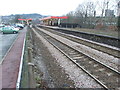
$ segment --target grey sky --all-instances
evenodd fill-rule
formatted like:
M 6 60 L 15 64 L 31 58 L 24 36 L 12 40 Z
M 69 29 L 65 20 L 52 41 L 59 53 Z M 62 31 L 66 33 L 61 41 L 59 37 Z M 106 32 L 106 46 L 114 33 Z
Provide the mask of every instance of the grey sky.
M 0 15 L 4 15 L 17 14 L 35 13 L 38 13 L 44 15 L 51 15 L 60 16 L 65 14 L 76 9 L 79 4 L 81 4 L 86 1 L 97 1 L 95 0 L 1 0 L 0 3 Z

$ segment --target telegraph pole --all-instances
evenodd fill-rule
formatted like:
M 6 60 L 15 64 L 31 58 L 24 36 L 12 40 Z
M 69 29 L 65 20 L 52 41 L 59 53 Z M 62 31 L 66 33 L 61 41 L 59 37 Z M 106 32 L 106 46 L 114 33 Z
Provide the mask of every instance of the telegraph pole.
M 108 11 L 109 1 L 107 0 L 106 5 L 107 6 L 106 9 L 107 10 L 106 13 L 108 14 Z M 107 14 L 105 17 L 105 23 L 109 22 L 108 21 L 108 16 Z
M 107 9 L 108 11 L 108 7 L 109 1 L 107 1 Z
M 118 2 L 118 25 L 117 25 L 118 26 L 118 31 L 120 31 L 120 1 Z M 119 33 L 120 33 L 120 32 Z

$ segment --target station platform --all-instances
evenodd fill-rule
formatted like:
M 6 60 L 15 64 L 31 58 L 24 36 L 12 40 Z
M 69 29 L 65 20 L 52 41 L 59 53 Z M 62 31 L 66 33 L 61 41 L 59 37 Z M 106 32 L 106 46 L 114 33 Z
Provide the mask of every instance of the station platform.
M 0 89 L 7 88 L 16 88 L 16 84 L 18 79 L 19 72 L 21 60 L 22 60 L 24 51 L 24 46 L 26 37 L 27 27 L 26 27 L 20 32 L 19 32 L 18 36 L 14 42 L 14 43 L 10 49 L 7 53 L 6 55 L 3 59 L 2 63 L 0 65 Z

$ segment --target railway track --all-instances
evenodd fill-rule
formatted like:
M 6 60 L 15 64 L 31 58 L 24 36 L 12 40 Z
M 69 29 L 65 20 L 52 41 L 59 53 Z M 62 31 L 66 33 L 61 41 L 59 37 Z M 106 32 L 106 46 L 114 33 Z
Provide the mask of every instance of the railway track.
M 88 40 L 89 40 L 103 44 L 109 45 L 115 47 L 120 48 L 120 47 L 119 43 L 120 39 L 119 37 L 115 37 L 104 35 L 95 34 L 84 32 L 72 30 L 65 28 L 53 27 L 47 26 L 37 25 L 41 28 L 45 28 L 43 27 L 47 28 L 46 27 L 51 29 L 56 30 L 60 32 L 72 35 L 79 37 L 84 38 Z
M 113 88 L 119 88 L 119 84 L 120 72 L 117 71 L 98 61 L 99 60 L 96 60 L 90 57 L 85 54 L 81 53 L 80 51 L 75 49 L 70 46 L 66 45 L 67 44 L 60 42 L 62 41 L 59 41 L 45 33 L 39 30 L 40 29 L 34 30 L 36 29 L 36 27 L 33 31 L 41 35 L 42 36 L 50 43 L 62 53 L 70 60 L 80 68 L 91 77 L 97 82 L 104 88 L 106 89 Z
M 45 27 L 41 27 L 51 32 L 52 33 L 53 33 L 66 38 L 73 41 L 87 46 L 100 51 L 108 54 L 117 58 L 120 58 L 119 52 L 120 54 L 120 49 L 115 47 L 103 44 L 98 43 L 90 40 L 88 40 L 78 37 L 71 35 L 70 35 L 56 31 L 50 28 Z

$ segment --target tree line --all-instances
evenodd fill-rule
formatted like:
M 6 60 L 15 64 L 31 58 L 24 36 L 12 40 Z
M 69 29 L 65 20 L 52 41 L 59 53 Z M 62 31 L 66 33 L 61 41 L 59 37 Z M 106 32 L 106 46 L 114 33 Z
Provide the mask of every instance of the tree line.
M 61 20 L 64 22 L 75 23 L 79 24 L 82 28 L 91 28 L 106 29 L 111 26 L 111 29 L 113 26 L 113 29 L 118 29 L 116 28 L 118 25 L 118 14 L 117 16 L 118 10 L 118 2 L 120 2 L 120 0 L 100 0 L 95 2 L 89 1 L 91 0 L 87 0 L 83 3 L 78 5 L 78 8 L 77 6 L 76 10 L 70 12 L 65 15 L 69 17 L 67 20 Z M 108 16 L 107 14 L 106 12 L 108 12 Z

